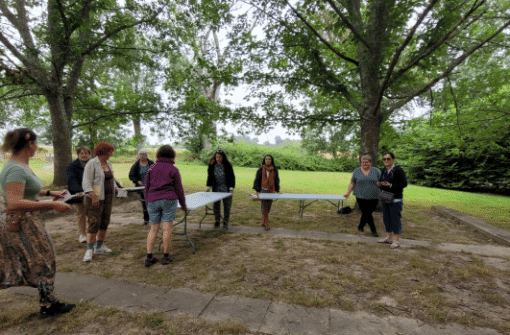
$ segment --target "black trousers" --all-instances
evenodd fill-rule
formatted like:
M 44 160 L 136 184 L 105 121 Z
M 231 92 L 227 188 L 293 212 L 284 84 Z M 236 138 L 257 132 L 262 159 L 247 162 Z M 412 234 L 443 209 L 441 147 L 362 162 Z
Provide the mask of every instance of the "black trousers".
M 376 228 L 374 222 L 374 220 L 372 214 L 376 207 L 378 202 L 378 199 L 363 199 L 357 198 L 357 202 L 362 213 L 359 224 L 358 229 L 363 229 L 366 223 L 367 224 L 368 224 L 372 232 L 376 232 Z
M 140 196 L 142 206 L 143 210 L 144 222 L 149 222 L 149 216 L 147 208 L 147 203 L 146 205 L 144 193 L 143 191 L 138 193 Z

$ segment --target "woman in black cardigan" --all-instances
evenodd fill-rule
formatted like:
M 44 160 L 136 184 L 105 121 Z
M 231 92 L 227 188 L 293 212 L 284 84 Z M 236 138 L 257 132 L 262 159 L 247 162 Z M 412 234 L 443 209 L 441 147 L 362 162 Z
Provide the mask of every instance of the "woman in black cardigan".
M 148 159 L 148 150 L 143 149 L 138 152 L 139 159 L 133 164 L 130 170 L 129 174 L 129 178 L 135 185 L 135 187 L 139 186 L 143 186 L 145 182 L 145 176 L 149 167 L 155 163 Z M 149 217 L 145 200 L 144 191 L 137 192 L 140 196 L 143 209 L 144 220 L 144 224 L 147 225 L 149 221 Z
M 382 201 L 383 216 L 383 220 L 387 234 L 386 238 L 380 241 L 380 243 L 387 243 L 391 244 L 390 248 L 394 249 L 399 247 L 399 237 L 402 232 L 401 214 L 403 207 L 403 190 L 407 185 L 407 181 L 405 173 L 401 167 L 394 164 L 395 157 L 393 153 L 389 152 L 383 153 L 383 162 L 385 166 L 379 179 L 377 185 L 381 190 L 394 194 L 394 200 L 390 203 L 386 203 Z M 395 240 L 392 239 L 394 235 Z
M 82 182 L 83 178 L 84 168 L 91 156 L 91 151 L 88 147 L 84 146 L 77 149 L 78 159 L 74 160 L 66 169 L 67 183 L 67 189 L 71 195 L 83 193 Z M 86 243 L 86 211 L 83 202 L 83 197 L 78 197 L 69 201 L 68 203 L 72 203 L 76 205 L 77 213 L 79 235 L 78 239 L 80 243 Z
M 206 191 L 221 192 L 228 192 L 233 193 L 235 186 L 235 177 L 232 166 L 228 160 L 227 156 L 222 150 L 218 150 L 211 159 L 208 168 L 208 174 Z M 222 200 L 224 209 L 223 226 L 227 230 L 229 220 L 232 201 L 232 197 L 227 197 Z M 220 201 L 214 203 L 213 208 L 215 219 L 215 223 L 214 228 L 219 228 L 221 219 L 221 213 L 220 209 L 221 205 Z

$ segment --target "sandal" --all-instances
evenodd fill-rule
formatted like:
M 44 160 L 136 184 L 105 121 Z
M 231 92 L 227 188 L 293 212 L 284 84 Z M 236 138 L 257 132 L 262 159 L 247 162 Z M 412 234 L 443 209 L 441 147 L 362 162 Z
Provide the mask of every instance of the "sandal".
M 393 242 L 390 246 L 391 249 L 395 249 L 399 247 L 399 242 L 397 241 L 393 241 Z
M 391 241 L 387 236 L 386 238 L 379 240 L 378 243 L 392 244 L 390 243 L 392 243 L 392 239 Z

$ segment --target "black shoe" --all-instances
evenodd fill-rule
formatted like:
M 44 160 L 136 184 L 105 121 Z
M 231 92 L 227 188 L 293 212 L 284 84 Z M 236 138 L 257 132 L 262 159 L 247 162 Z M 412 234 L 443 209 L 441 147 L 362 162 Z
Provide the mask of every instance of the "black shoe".
M 54 303 L 49 307 L 42 306 L 40 309 L 40 313 L 39 315 L 40 319 L 44 319 L 50 317 L 59 315 L 67 313 L 71 311 L 77 305 L 73 304 L 67 304 L 61 303 L 57 301 L 57 302 Z
M 169 257 L 167 258 L 168 257 L 163 257 L 162 261 L 161 259 L 161 264 L 164 265 L 166 265 L 174 261 Z
M 220 227 L 220 222 L 215 222 L 214 227 L 215 229 Z
M 358 231 L 360 232 L 364 232 L 364 229 L 363 228 L 359 228 L 358 226 Z
M 372 232 L 372 236 L 375 237 L 379 237 L 379 234 L 376 232 Z
M 158 260 L 154 257 L 153 257 L 150 259 L 146 258 L 145 263 L 145 267 L 149 267 L 156 263 L 157 261 Z

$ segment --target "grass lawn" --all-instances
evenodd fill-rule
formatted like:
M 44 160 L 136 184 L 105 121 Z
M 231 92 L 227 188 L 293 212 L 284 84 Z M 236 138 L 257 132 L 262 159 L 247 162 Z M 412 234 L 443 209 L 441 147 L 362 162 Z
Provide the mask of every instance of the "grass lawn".
M 440 324 L 453 322 L 471 326 L 489 327 L 504 332 L 510 332 L 507 307 L 510 300 L 510 265 L 508 257 L 483 257 L 470 254 L 441 252 L 433 248 L 389 249 L 388 245 L 338 242 L 288 238 L 266 235 L 260 225 L 260 204 L 249 200 L 255 169 L 235 168 L 237 182 L 230 224 L 259 227 L 261 234 L 240 235 L 222 231 L 208 231 L 210 225 L 204 225 L 204 229 L 189 231 L 196 246 L 196 254 L 192 254 L 188 242 L 182 237 L 174 237 L 171 253 L 174 263 L 164 266 L 158 263 L 149 269 L 143 267 L 147 227 L 142 225 L 141 205 L 136 202 L 126 202 L 115 207 L 107 238 L 107 244 L 114 252 L 108 256 L 95 256 L 92 263 L 82 263 L 85 245 L 78 243 L 74 216 L 60 216 L 45 223 L 55 244 L 58 271 L 85 274 L 174 288 L 186 288 L 222 295 L 236 295 L 284 302 L 304 306 L 366 312 L 386 316 L 402 316 Z M 0 291 L 0 331 L 40 334 L 53 333 L 73 334 L 84 328 L 92 333 L 111 332 L 145 334 L 249 334 L 241 323 L 211 324 L 187 318 L 176 319 L 160 312 L 133 315 L 113 309 L 104 309 L 83 301 L 70 315 L 48 321 L 37 321 L 37 299 L 9 295 L 8 291 Z M 456 243 L 488 244 L 487 238 L 469 228 L 443 219 L 430 210 L 431 205 L 444 205 L 480 218 L 509 230 L 510 198 L 413 186 L 404 190 L 405 204 L 403 215 L 404 238 Z M 305 209 L 304 218 L 298 217 L 298 202 L 283 200 L 274 203 L 270 218 L 273 227 L 358 234 L 356 227 L 360 214 L 355 212 L 340 219 L 334 207 L 325 201 L 316 202 Z M 282 193 L 307 193 L 344 194 L 350 179 L 350 173 L 280 171 Z M 178 164 L 187 193 L 205 190 L 206 166 Z M 131 163 L 114 163 L 116 177 L 131 186 L 127 177 Z M 34 162 L 33 169 L 49 185 L 53 171 L 44 169 L 45 164 Z M 381 213 L 377 211 L 374 216 L 379 233 L 383 232 Z M 191 212 L 189 222 L 198 222 L 204 210 Z M 214 221 L 209 217 L 203 222 L 210 224 Z M 160 258 L 163 253 L 155 251 L 155 257 Z M 354 205 L 353 196 L 346 204 Z
M 510 197 L 487 194 L 473 193 L 409 185 L 404 191 L 404 203 L 415 207 L 428 208 L 437 205 L 445 206 L 464 213 L 481 219 L 496 226 L 510 231 Z M 280 177 L 281 191 L 285 193 L 340 194 L 344 194 L 351 177 L 351 173 L 290 171 L 280 170 Z M 182 164 L 178 162 L 176 165 L 180 170 L 185 188 L 187 193 L 205 190 L 207 174 L 207 167 L 202 165 L 189 164 Z M 256 170 L 242 167 L 234 167 L 236 178 L 236 194 L 235 199 L 241 196 L 247 196 L 251 193 Z M 43 181 L 45 185 L 49 185 L 53 177 L 53 170 L 49 169 L 47 163 L 31 159 L 31 166 L 34 171 Z M 114 170 L 116 178 L 128 186 L 133 186 L 128 177 L 132 163 L 114 163 Z M 356 200 L 352 195 L 345 204 L 353 206 Z M 1 168 L 4 163 L 0 163 Z

